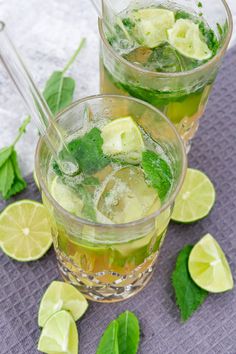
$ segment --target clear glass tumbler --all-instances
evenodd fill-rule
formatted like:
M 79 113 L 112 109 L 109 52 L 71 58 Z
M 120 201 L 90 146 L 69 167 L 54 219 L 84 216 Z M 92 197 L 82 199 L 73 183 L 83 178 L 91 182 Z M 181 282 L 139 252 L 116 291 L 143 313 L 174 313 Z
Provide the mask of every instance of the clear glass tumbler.
M 81 129 L 85 129 L 87 118 L 98 122 L 103 118 L 109 118 L 113 119 L 124 116 L 132 116 L 140 127 L 146 131 L 162 148 L 169 158 L 174 175 L 174 182 L 168 200 L 162 205 L 161 209 L 142 219 L 124 224 L 104 224 L 92 222 L 75 216 L 63 209 L 52 196 L 50 192 L 49 167 L 52 156 L 42 137 L 39 142 L 36 154 L 36 173 L 42 193 L 43 202 L 49 211 L 54 245 L 60 272 L 64 280 L 74 285 L 88 298 L 95 301 L 110 302 L 123 300 L 133 295 L 142 289 L 151 277 L 158 254 L 165 237 L 167 227 L 169 223 L 174 202 L 183 182 L 186 170 L 186 157 L 184 145 L 175 128 L 163 114 L 151 105 L 130 97 L 110 95 L 103 95 L 86 98 L 76 102 L 58 116 L 57 121 L 66 137 L 70 137 Z
M 186 9 L 190 13 L 197 14 L 202 13 L 203 17 L 214 31 L 220 42 L 220 48 L 218 52 L 214 57 L 204 64 L 192 70 L 183 72 L 171 73 L 164 73 L 154 72 L 138 66 L 126 60 L 115 51 L 106 39 L 103 22 L 99 19 L 99 29 L 101 42 L 100 49 L 100 91 L 104 94 L 116 94 L 129 95 L 146 101 L 153 105 L 164 113 L 175 125 L 182 138 L 187 146 L 197 131 L 200 119 L 204 112 L 212 86 L 214 82 L 224 54 L 228 46 L 232 32 L 232 17 L 228 6 L 225 0 L 211 0 L 203 1 L 201 7 L 199 7 L 199 1 L 191 0 L 176 0 L 172 3 L 163 1 L 154 0 L 145 2 L 140 0 L 133 1 L 127 0 L 122 1 L 110 0 L 114 11 L 117 14 L 132 6 L 133 8 L 147 7 L 151 5 L 160 5 L 172 8 Z M 109 22 L 110 13 L 104 5 L 103 12 L 105 17 Z

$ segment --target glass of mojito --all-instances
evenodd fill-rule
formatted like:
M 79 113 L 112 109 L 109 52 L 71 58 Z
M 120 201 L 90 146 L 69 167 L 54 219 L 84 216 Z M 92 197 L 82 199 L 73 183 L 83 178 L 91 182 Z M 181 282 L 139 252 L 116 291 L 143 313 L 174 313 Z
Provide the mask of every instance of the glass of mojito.
M 131 97 L 111 95 L 102 95 L 83 99 L 75 103 L 57 117 L 58 122 L 66 140 L 70 151 L 79 164 L 79 174 L 72 176 L 64 175 L 55 161 L 42 137 L 38 145 L 36 155 L 36 176 L 39 182 L 43 201 L 49 212 L 54 245 L 61 275 L 64 279 L 77 287 L 87 297 L 96 301 L 112 302 L 126 299 L 141 290 L 151 277 L 158 254 L 165 237 L 174 202 L 182 184 L 186 170 L 186 156 L 183 142 L 175 128 L 161 112 L 147 103 Z M 63 157 L 63 149 L 58 152 Z
M 192 0 L 177 0 L 173 2 L 166 1 L 119 1 L 111 0 L 113 11 L 107 6 L 103 6 L 103 13 L 104 21 L 99 20 L 99 28 L 101 41 L 100 60 L 100 91 L 105 94 L 118 94 L 129 95 L 146 101 L 158 108 L 175 124 L 187 147 L 197 130 L 200 118 L 203 114 L 213 83 L 215 79 L 223 56 L 229 43 L 232 32 L 232 16 L 225 0 L 210 0 L 201 2 Z

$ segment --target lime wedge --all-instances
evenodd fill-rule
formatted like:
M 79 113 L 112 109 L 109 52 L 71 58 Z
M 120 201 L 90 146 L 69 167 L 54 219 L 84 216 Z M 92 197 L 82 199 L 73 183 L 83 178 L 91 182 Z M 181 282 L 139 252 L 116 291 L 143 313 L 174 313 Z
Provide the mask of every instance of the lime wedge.
M 153 48 L 157 46 L 163 42 L 167 41 L 167 30 L 173 27 L 175 21 L 175 17 L 174 12 L 164 9 L 152 8 L 147 9 L 141 9 L 137 11 L 133 12 L 133 14 L 136 26 L 137 33 L 136 34 L 137 38 L 141 40 L 141 44 L 149 48 Z
M 135 164 L 140 162 L 142 157 L 142 153 L 145 148 L 141 132 L 138 126 L 131 117 L 124 117 L 116 119 L 104 126 L 102 130 L 103 146 L 103 151 L 105 155 L 112 156 L 120 159 L 126 162 Z
M 83 207 L 83 203 L 78 194 L 71 188 L 62 182 L 58 176 L 56 176 L 52 182 L 51 187 L 51 193 L 54 198 L 58 203 L 63 208 L 72 214 L 74 214 L 78 216 L 80 215 Z
M 189 257 L 189 261 L 188 265 L 190 274 L 195 283 L 200 287 L 210 292 L 217 293 L 226 291 L 232 289 L 234 285 L 232 276 L 230 268 L 224 253 L 219 245 L 215 239 L 209 234 L 207 234 L 194 246 L 191 252 Z
M 208 215 L 214 205 L 216 196 L 214 187 L 212 183 L 209 179 L 205 174 L 198 170 L 192 169 L 188 169 L 183 186 L 176 200 L 175 205 L 172 216 L 172 220 L 179 222 L 185 223 L 189 223 L 200 220 Z
M 0 216 L 0 245 L 5 253 L 12 258 L 19 261 L 32 261 L 41 258 L 49 249 L 52 243 L 51 229 L 49 224 L 47 210 L 42 204 L 28 200 L 24 200 L 17 202 L 10 205 L 4 210 Z
M 66 310 L 70 312 L 76 322 L 84 314 L 87 309 L 88 305 L 87 301 L 83 295 L 73 286 L 69 284 L 63 282 L 57 281 L 53 281 L 48 288 L 45 293 L 41 301 L 39 309 L 38 320 L 39 327 L 43 327 L 51 315 L 60 310 Z
M 195 59 L 200 61 L 209 59 L 212 55 L 212 52 L 202 38 L 201 33 L 199 29 L 199 25 L 188 19 L 178 19 L 172 28 L 168 30 L 168 40 L 171 45 L 178 51 L 183 55 L 189 58 Z
M 78 354 L 78 341 L 79 343 L 77 328 L 72 316 L 68 312 L 63 310 L 56 313 L 49 318 L 44 327 L 40 336 L 38 344 L 38 350 L 44 353 L 59 354 L 59 353 L 68 354 Z

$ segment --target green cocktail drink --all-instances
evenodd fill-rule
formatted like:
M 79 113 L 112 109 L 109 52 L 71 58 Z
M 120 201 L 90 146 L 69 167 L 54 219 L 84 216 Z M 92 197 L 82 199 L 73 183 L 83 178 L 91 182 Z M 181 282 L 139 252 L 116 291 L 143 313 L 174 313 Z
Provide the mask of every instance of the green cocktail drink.
M 210 0 L 207 4 L 193 1 L 177 1 L 171 4 L 164 2 L 156 1 L 145 3 L 141 1 L 126 1 L 123 8 L 114 2 L 114 7 L 119 6 L 117 18 L 111 20 L 108 7 L 104 7 L 104 16 L 107 22 L 114 21 L 112 34 L 100 19 L 99 26 L 101 41 L 100 77 L 102 93 L 112 93 L 130 95 L 146 101 L 158 108 L 175 124 L 180 134 L 187 145 L 197 130 L 199 118 L 203 115 L 210 92 L 218 71 L 221 60 L 229 42 L 232 30 L 232 19 L 227 4 L 220 0 L 215 1 Z
M 174 128 L 162 114 L 151 106 L 135 99 L 118 96 L 97 96 L 78 102 L 58 117 L 58 121 L 68 140 L 68 147 L 80 166 L 80 174 L 68 177 L 62 173 L 42 141 L 39 145 L 36 158 L 36 172 L 42 191 L 43 201 L 49 211 L 55 248 L 61 274 L 68 281 L 74 284 L 89 298 L 99 301 L 117 301 L 127 298 L 143 288 L 149 279 L 160 248 L 164 240 L 171 215 L 173 203 L 184 177 L 186 166 L 186 159 L 182 142 Z

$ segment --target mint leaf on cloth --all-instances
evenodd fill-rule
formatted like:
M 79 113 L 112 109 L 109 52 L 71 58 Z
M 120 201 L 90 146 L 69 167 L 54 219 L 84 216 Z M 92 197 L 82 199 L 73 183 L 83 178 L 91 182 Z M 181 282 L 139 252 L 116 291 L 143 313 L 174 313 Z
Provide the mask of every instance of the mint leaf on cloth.
M 25 189 L 27 184 L 23 178 L 19 167 L 18 162 L 17 154 L 15 148 L 16 143 L 21 139 L 22 135 L 26 132 L 26 128 L 30 121 L 30 117 L 27 117 L 23 122 L 19 129 L 18 134 L 13 143 L 9 147 L 5 147 L 0 150 L 0 192 L 3 199 L 7 199 Z
M 173 178 L 172 173 L 170 167 L 167 162 L 154 152 L 149 150 L 143 152 L 142 156 L 142 160 L 141 164 L 147 179 L 150 183 L 157 191 L 160 199 L 163 201 L 170 190 Z
M 108 157 L 104 155 L 102 150 L 103 140 L 101 136 L 101 131 L 97 128 L 93 128 L 81 138 L 76 139 L 69 143 L 68 146 L 69 151 L 71 152 L 77 161 L 83 173 L 90 175 L 102 169 L 108 165 L 110 161 Z
M 100 341 L 97 349 L 96 354 L 120 354 L 118 344 L 118 340 L 117 336 L 118 332 L 118 324 L 116 320 L 114 320 L 109 324 L 102 337 Z
M 136 354 L 138 350 L 140 333 L 139 324 L 139 322 L 137 318 L 132 312 L 126 311 L 120 315 L 117 319 L 118 325 L 119 325 L 118 332 L 118 336 L 119 354 Z
M 13 167 L 14 175 L 14 179 L 10 189 L 9 190 L 6 195 L 6 199 L 8 199 L 12 196 L 19 193 L 26 188 L 27 184 L 22 175 L 19 167 L 17 154 L 15 150 L 13 150 L 11 157 L 11 162 Z
M 14 172 L 12 164 L 11 159 L 8 158 L 5 163 L 4 163 L 0 169 L 0 190 L 4 199 L 6 199 L 8 192 L 10 189 L 13 183 L 14 177 Z
M 188 320 L 192 315 L 200 306 L 206 298 L 208 294 L 208 292 L 202 289 L 195 284 L 191 277 L 189 273 L 188 266 L 188 262 L 189 256 L 193 246 L 187 244 L 180 252 L 178 256 L 175 269 L 172 274 L 172 282 L 175 292 L 176 302 L 180 310 L 181 316 L 181 320 L 184 321 Z

